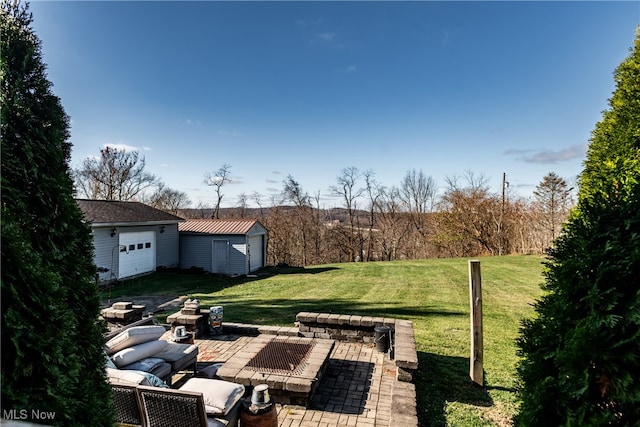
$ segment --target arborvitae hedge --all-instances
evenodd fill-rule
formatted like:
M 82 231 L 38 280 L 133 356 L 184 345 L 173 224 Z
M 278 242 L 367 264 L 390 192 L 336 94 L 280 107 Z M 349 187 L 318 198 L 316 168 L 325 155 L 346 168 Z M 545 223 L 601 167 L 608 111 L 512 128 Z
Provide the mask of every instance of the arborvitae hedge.
M 31 28 L 31 17 L 25 6 L 3 0 L 0 19 L 2 168 L 1 173 L 2 276 L 1 288 L 2 324 L 1 400 L 3 416 L 67 426 L 86 426 L 113 425 L 110 391 L 104 374 L 103 329 L 97 322 L 99 303 L 97 287 L 93 280 L 95 268 L 92 262 L 92 243 L 89 226 L 83 222 L 82 215 L 73 197 L 73 186 L 68 163 L 71 146 L 68 142 L 68 119 L 46 76 L 39 40 Z M 33 411 L 52 413 L 53 419 L 37 420 Z
M 535 306 L 538 318 L 524 321 L 518 343 L 520 353 L 524 358 L 518 368 L 521 384 L 521 409 L 515 424 L 525 426 L 634 426 L 640 424 L 640 28 L 631 54 L 615 71 L 616 89 L 610 101 L 610 106 L 593 132 L 583 171 L 579 179 L 579 200 L 576 208 L 550 253 L 547 263 L 545 289 L 548 293 Z

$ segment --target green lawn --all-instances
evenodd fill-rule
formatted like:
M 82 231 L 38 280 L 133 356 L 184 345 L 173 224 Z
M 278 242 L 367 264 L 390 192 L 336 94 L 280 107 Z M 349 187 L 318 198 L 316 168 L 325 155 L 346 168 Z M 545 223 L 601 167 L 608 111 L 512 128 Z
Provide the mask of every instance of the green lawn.
M 542 257 L 532 256 L 481 257 L 483 299 L 485 388 L 473 387 L 469 379 L 469 345 L 470 337 L 468 259 L 443 259 L 370 263 L 331 264 L 306 268 L 268 269 L 256 278 L 224 278 L 213 275 L 158 273 L 129 281 L 112 289 L 111 296 L 156 294 L 181 295 L 198 298 L 204 306 L 224 305 L 224 321 L 291 326 L 299 311 L 324 312 L 405 318 L 414 321 L 420 368 L 416 376 L 419 418 L 423 426 L 475 426 L 508 425 L 516 410 L 515 381 L 516 352 L 514 341 L 518 334 L 519 319 L 533 315 L 531 303 L 542 294 Z

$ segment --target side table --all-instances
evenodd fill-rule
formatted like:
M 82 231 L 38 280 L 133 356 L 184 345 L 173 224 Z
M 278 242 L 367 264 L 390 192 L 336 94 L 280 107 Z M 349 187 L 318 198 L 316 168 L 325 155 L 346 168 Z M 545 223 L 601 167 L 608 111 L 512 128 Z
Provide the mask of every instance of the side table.
M 278 427 L 277 411 L 275 403 L 271 403 L 269 407 L 255 412 L 251 411 L 251 401 L 248 399 L 243 399 L 239 410 L 240 412 L 240 425 L 243 427 Z

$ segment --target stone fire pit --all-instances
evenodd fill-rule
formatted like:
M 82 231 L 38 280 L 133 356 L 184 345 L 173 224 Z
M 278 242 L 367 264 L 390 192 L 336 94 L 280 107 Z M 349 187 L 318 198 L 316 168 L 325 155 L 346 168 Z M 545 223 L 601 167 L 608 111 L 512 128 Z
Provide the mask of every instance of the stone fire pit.
M 267 335 L 260 335 L 254 339 L 218 370 L 217 375 L 223 379 L 245 385 L 247 387 L 253 387 L 259 384 L 268 384 L 269 392 L 276 403 L 307 406 L 313 393 L 317 387 L 328 362 L 329 356 L 335 344 L 334 340 L 310 338 Z

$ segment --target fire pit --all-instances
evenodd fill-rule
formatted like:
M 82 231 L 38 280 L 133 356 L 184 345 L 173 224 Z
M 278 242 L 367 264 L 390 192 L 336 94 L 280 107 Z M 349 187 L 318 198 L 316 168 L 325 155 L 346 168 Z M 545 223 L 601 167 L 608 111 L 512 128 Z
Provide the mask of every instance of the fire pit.
M 260 335 L 252 340 L 247 346 L 228 361 L 219 369 L 217 375 L 225 380 L 242 384 L 248 387 L 252 387 L 259 384 L 268 384 L 269 392 L 276 402 L 284 404 L 290 404 L 307 406 L 313 393 L 317 386 L 326 366 L 331 352 L 334 346 L 334 340 L 294 337 L 287 337 L 271 335 Z
M 246 365 L 246 369 L 262 372 L 285 375 L 301 375 L 314 343 L 295 343 L 284 340 L 275 340 L 266 344 Z

